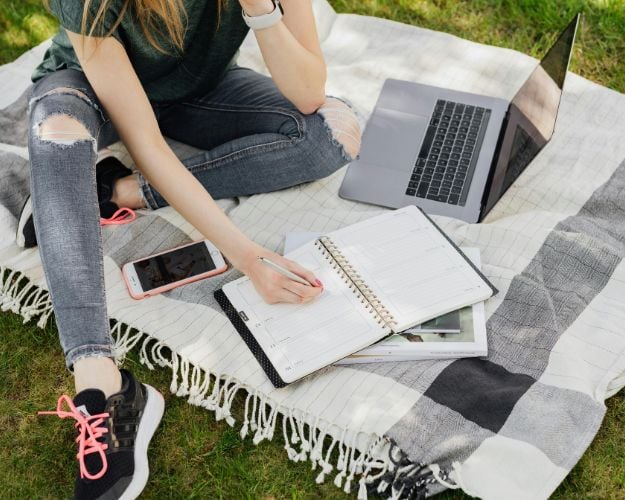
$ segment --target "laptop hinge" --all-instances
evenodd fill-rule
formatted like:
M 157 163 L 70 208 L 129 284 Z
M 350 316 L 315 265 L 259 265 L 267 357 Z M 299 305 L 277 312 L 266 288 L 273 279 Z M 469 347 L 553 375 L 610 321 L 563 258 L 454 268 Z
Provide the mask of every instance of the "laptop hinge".
M 502 123 L 499 134 L 489 172 L 485 185 L 480 206 L 480 212 L 478 222 L 481 222 L 487 214 L 483 213 L 490 194 L 490 191 L 494 177 L 503 141 L 509 120 L 511 103 L 509 104 Z

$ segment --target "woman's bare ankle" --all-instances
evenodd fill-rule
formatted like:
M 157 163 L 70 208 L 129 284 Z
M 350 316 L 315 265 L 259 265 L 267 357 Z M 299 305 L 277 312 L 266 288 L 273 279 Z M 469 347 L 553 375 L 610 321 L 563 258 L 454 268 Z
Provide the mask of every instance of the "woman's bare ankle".
M 102 356 L 88 357 L 78 359 L 73 365 L 76 393 L 86 389 L 99 389 L 103 391 L 106 398 L 115 393 L 121 391 L 121 374 L 117 366 L 112 358 Z
M 147 208 L 143 198 L 140 193 L 139 184 L 138 180 L 135 174 L 133 174 L 117 179 L 113 186 L 113 194 L 110 199 L 119 207 L 127 207 L 132 209 Z

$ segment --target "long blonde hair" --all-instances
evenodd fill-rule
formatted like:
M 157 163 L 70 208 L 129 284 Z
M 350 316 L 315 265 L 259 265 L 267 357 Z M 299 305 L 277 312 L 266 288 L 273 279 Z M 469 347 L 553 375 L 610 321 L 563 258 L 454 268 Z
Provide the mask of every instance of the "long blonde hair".
M 110 36 L 121 22 L 127 10 L 133 8 L 142 31 L 149 43 L 158 51 L 164 54 L 169 53 L 156 40 L 155 33 L 171 41 L 174 47 L 182 52 L 184 48 L 184 37 L 186 27 L 183 23 L 183 16 L 186 17 L 186 11 L 183 0 L 124 0 L 118 17 L 111 28 L 104 36 Z M 113 0 L 100 0 L 98 9 L 93 19 L 87 19 L 94 0 L 84 0 L 81 34 L 91 37 L 98 27 L 105 20 L 105 15 Z M 211 1 L 217 1 L 218 11 L 218 26 L 221 12 L 225 6 L 227 0 L 207 0 Z M 164 32 L 157 24 L 159 20 L 163 21 L 165 26 Z M 44 4 L 49 11 L 49 0 L 44 0 Z

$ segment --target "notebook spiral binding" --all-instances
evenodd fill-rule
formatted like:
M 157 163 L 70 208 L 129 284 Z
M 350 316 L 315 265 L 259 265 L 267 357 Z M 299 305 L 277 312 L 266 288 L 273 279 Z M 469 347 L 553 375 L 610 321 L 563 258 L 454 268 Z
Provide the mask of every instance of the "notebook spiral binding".
M 341 276 L 350 289 L 360 295 L 360 300 L 363 305 L 375 318 L 377 323 L 392 329 L 390 325 L 397 325 L 398 323 L 394 317 L 384 306 L 373 291 L 370 289 L 339 249 L 328 236 L 323 236 L 315 241 L 315 245 L 320 250 L 331 265 Z

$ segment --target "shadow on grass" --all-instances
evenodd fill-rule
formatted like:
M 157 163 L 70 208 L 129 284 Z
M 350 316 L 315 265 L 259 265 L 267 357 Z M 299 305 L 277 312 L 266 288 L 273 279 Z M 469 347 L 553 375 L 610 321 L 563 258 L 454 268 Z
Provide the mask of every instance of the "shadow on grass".
M 243 394 L 237 396 L 234 407 L 237 422 L 233 429 L 223 422 L 215 422 L 213 414 L 169 393 L 170 373 L 165 369 L 150 370 L 139 364 L 137 355 L 131 352 L 125 364 L 142 380 L 155 386 L 165 395 L 167 408 L 161 428 L 155 436 L 150 452 L 152 472 L 145 498 L 215 497 L 348 498 L 327 477 L 324 485 L 316 485 L 309 463 L 299 464 L 288 461 L 279 436 L 254 446 L 249 438 L 241 442 L 238 432 L 241 421 Z M 64 366 L 53 319 L 43 331 L 32 321 L 24 325 L 20 316 L 0 312 L 0 483 L 11 498 L 67 497 L 72 489 L 74 464 L 74 429 L 68 422 L 35 416 L 38 410 L 53 409 L 60 393 L 73 394 L 72 381 Z M 339 11 L 378 16 L 446 32 L 483 43 L 504 46 L 540 56 L 574 12 L 581 8 L 586 15 L 574 56 L 572 69 L 589 78 L 620 91 L 625 91 L 625 65 L 618 59 L 625 51 L 625 9 L 620 1 L 541 0 L 505 1 L 426 1 L 332 0 L 331 4 Z M 593 444 L 555 494 L 553 498 L 593 497 L 600 498 L 625 498 L 625 433 L 625 396 L 621 394 L 608 400 L 606 418 Z M 0 64 L 7 63 L 53 34 L 59 24 L 42 9 L 40 0 L 0 0 Z M 451 492 L 439 498 L 468 498 L 460 493 Z

